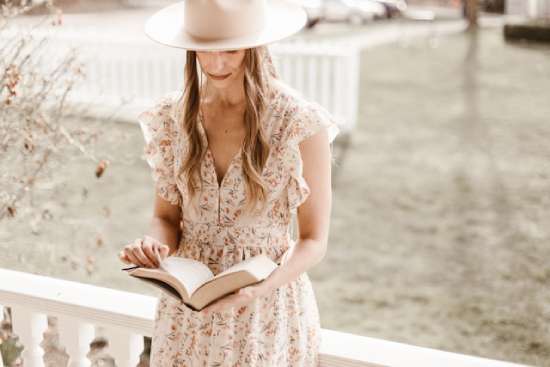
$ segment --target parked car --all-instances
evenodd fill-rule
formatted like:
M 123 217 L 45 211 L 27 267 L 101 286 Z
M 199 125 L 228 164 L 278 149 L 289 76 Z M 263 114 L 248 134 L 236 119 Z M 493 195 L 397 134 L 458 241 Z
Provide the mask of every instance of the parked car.
M 323 20 L 324 13 L 323 2 L 322 0 L 302 0 L 302 5 L 306 11 L 307 17 L 306 28 L 312 28 L 318 23 Z
M 392 18 L 397 17 L 402 15 L 405 10 L 406 12 L 407 6 L 407 4 L 405 0 L 376 0 L 376 1 L 384 6 L 386 14 L 386 18 Z
M 325 0 L 323 3 L 323 20 L 330 22 L 348 22 L 354 24 L 362 24 L 368 21 L 385 17 L 385 9 L 383 5 L 373 0 Z
M 407 5 L 405 0 L 302 0 L 301 2 L 307 14 L 307 20 L 306 27 L 311 28 L 320 22 L 324 21 L 331 22 L 343 22 L 355 24 L 363 24 L 374 19 L 391 18 L 401 15 L 402 12 L 406 10 Z

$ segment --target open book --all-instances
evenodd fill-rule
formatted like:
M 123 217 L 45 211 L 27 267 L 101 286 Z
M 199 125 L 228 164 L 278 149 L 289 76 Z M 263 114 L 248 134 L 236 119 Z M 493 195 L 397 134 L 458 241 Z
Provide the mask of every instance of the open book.
M 161 261 L 159 268 L 150 268 L 139 266 L 134 266 L 122 269 L 130 275 L 155 286 L 176 299 L 181 301 L 194 310 L 199 311 L 212 302 L 239 289 L 261 281 L 268 277 L 279 265 L 263 253 L 236 264 L 214 276 L 209 267 L 197 260 L 175 256 L 168 256 Z

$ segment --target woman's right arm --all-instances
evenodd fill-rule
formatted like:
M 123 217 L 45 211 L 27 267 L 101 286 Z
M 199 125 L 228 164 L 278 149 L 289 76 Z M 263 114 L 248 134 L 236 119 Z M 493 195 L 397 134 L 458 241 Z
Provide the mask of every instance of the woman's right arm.
M 172 254 L 177 250 L 181 234 L 180 224 L 181 218 L 181 210 L 179 205 L 175 205 L 166 200 L 157 193 L 155 197 L 154 211 L 151 221 L 149 232 L 143 238 L 138 238 L 134 242 L 127 245 L 124 248 L 119 254 L 119 258 L 124 262 L 147 267 L 159 267 L 159 261 Z
M 169 246 L 169 251 L 168 256 L 172 255 L 177 250 L 181 234 L 180 226 L 181 216 L 181 209 L 179 205 L 174 205 L 164 199 L 156 193 L 155 197 L 154 210 L 148 235 L 162 243 Z
M 173 143 L 177 136 L 175 128 L 175 121 L 172 115 L 172 109 L 176 94 L 170 93 L 157 100 L 151 108 L 144 111 L 136 117 L 144 135 L 145 143 L 143 152 L 147 162 L 151 168 L 152 177 L 155 184 L 155 201 L 153 214 L 148 233 L 143 239 L 138 239 L 125 247 L 120 256 L 122 260 L 145 266 L 158 266 L 160 254 L 160 260 L 176 252 L 179 243 L 182 197 L 175 180 L 174 171 L 175 155 L 173 149 Z

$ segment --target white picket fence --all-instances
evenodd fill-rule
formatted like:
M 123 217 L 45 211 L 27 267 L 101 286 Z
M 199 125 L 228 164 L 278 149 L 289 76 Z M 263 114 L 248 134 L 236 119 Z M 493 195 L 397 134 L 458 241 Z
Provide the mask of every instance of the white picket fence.
M 141 35 L 123 37 L 90 30 L 59 27 L 32 31 L 35 37 L 48 37 L 49 61 L 53 63 L 73 47 L 78 50 L 79 59 L 84 63 L 86 78 L 70 93 L 68 101 L 73 103 L 86 105 L 92 114 L 112 110 L 119 108 L 119 116 L 124 119 L 134 120 L 137 113 L 150 105 L 156 99 L 167 92 L 183 88 L 185 60 L 185 50 L 167 47 L 159 45 Z M 333 114 L 340 125 L 342 132 L 350 132 L 357 123 L 359 90 L 359 64 L 360 50 L 352 44 L 321 42 L 313 43 L 295 40 L 269 45 L 274 63 L 282 79 L 300 92 L 308 99 L 318 102 Z M 0 40 L 15 36 L 22 28 L 18 28 L 8 32 L 0 33 Z
M 98 335 L 107 338 L 109 343 L 108 354 L 114 358 L 118 367 L 136 367 L 144 346 L 143 336 L 152 336 L 156 298 L 144 295 L 28 273 L 0 268 L 0 316 L 2 306 L 11 307 L 14 332 L 25 347 L 23 351 L 24 367 L 43 367 L 44 352 L 40 344 L 47 325 L 47 315 L 57 317 L 60 342 L 70 357 L 68 367 L 87 367 L 91 364 L 87 357 L 90 342 Z M 326 329 L 322 329 L 322 343 L 320 353 L 320 367 L 417 367 L 521 367 L 519 365 L 506 362 L 464 355 L 383 340 Z
M 506 0 L 506 13 L 510 15 L 525 16 L 532 18 L 550 18 L 550 0 Z

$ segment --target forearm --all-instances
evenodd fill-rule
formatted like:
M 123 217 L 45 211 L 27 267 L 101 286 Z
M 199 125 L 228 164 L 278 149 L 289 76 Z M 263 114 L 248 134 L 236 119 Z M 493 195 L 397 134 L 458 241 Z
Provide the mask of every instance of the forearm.
M 176 223 L 161 217 L 153 216 L 148 234 L 149 236 L 154 238 L 164 244 L 168 245 L 170 249 L 168 256 L 172 255 L 178 248 L 180 233 L 179 223 Z
M 265 286 L 270 290 L 275 289 L 285 284 L 295 280 L 304 272 L 318 263 L 323 259 L 326 251 L 326 245 L 317 240 L 304 238 L 299 240 L 295 245 L 289 248 L 288 252 L 284 255 L 285 259 L 278 268 L 276 268 L 264 282 Z

